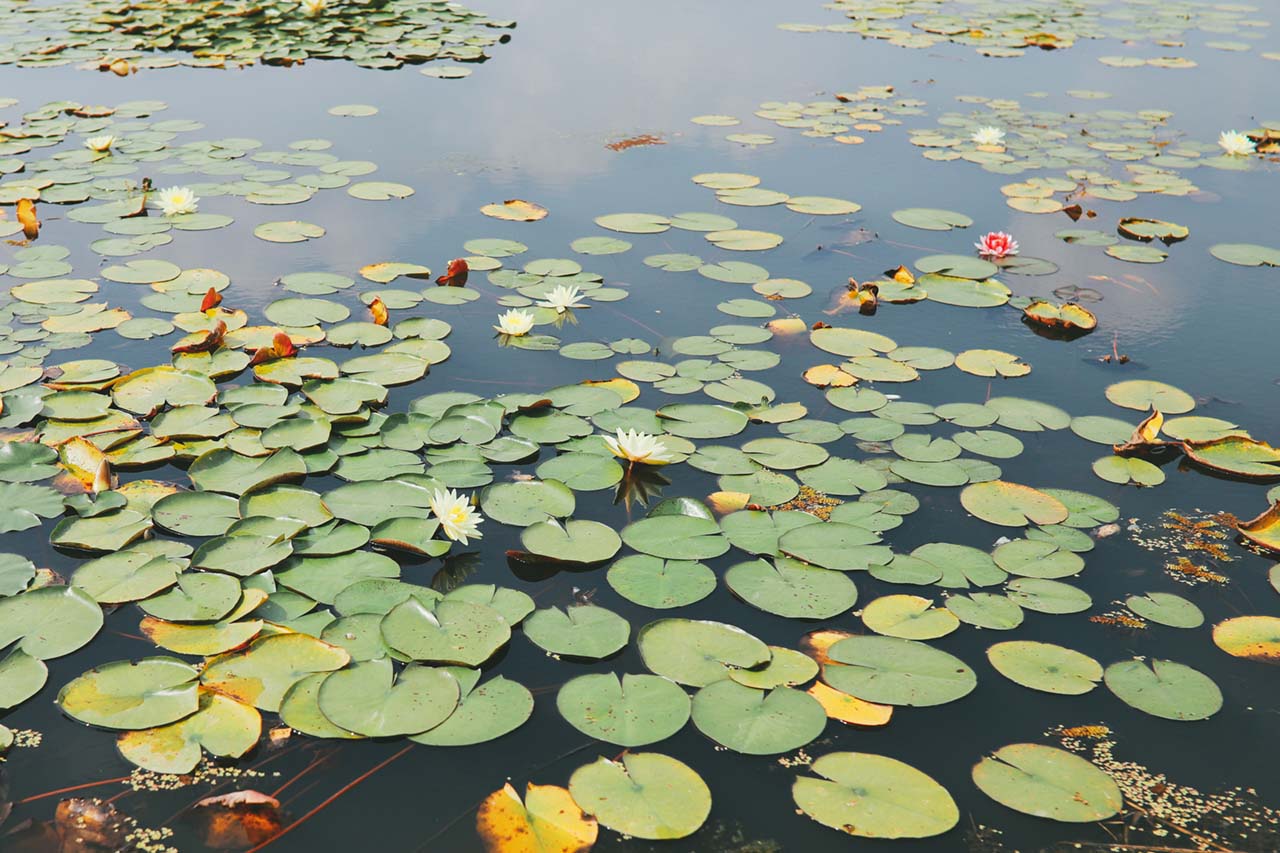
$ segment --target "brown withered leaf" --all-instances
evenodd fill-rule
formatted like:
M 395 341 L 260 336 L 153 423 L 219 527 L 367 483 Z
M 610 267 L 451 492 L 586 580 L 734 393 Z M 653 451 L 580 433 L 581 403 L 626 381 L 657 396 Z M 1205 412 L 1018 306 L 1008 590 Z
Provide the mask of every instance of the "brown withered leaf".
M 469 270 L 468 262 L 463 258 L 455 258 L 449 262 L 445 273 L 436 279 L 436 284 L 444 286 L 466 286 Z
M 202 300 L 199 311 L 204 312 L 217 307 L 222 304 L 223 299 L 220 293 L 215 288 L 210 287 Z
M 61 843 L 59 853 L 99 853 L 124 849 L 132 825 L 113 805 L 97 799 L 72 798 L 59 802 L 55 812 L 54 825 Z
M 173 353 L 193 353 L 210 352 L 222 345 L 227 329 L 226 322 L 219 320 L 208 330 L 194 332 L 183 337 L 170 348 Z
M 1127 442 L 1113 446 L 1114 452 L 1121 455 L 1128 455 L 1157 447 L 1162 447 L 1175 443 L 1158 439 L 1164 423 L 1164 417 L 1162 413 L 1153 408 L 1150 413 L 1136 428 Z
M 240 850 L 256 846 L 278 835 L 283 826 L 281 806 L 275 798 L 254 790 L 246 790 L 200 800 L 187 815 L 199 828 L 206 846 L 221 850 Z
M 250 359 L 249 366 L 256 365 L 267 361 L 294 356 L 298 351 L 288 334 L 282 331 L 278 331 L 274 334 L 271 346 L 258 348 Z

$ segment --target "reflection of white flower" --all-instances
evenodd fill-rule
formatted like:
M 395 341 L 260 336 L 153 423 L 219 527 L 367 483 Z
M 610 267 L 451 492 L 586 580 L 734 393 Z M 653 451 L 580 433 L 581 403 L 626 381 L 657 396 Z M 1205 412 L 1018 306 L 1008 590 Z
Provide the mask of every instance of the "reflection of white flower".
M 306 15 L 312 17 L 317 16 L 325 10 L 327 3 L 323 0 L 302 0 L 301 5 Z
M 165 216 L 171 216 L 196 212 L 199 199 L 190 188 L 174 186 L 156 191 L 154 198 Z
M 116 140 L 114 136 L 109 134 L 86 138 L 85 142 L 85 146 L 93 151 L 101 153 L 108 152 Z
M 582 291 L 575 285 L 558 285 L 546 295 L 545 299 L 536 303 L 540 307 L 551 308 L 563 314 L 566 310 L 585 307 L 584 303 L 578 301 Z
M 473 508 L 467 498 L 452 490 L 436 489 L 429 502 L 431 511 L 438 521 L 447 537 L 460 542 L 464 545 L 468 544 L 468 538 L 481 539 L 482 535 L 479 531 L 479 525 L 483 519 L 479 512 Z
M 672 458 L 665 444 L 654 436 L 633 429 L 625 431 L 618 429 L 615 436 L 604 436 L 603 439 L 615 456 L 628 460 L 629 462 L 656 465 L 668 464 Z
M 494 328 L 501 333 L 510 336 L 522 336 L 528 333 L 533 326 L 534 320 L 532 313 L 524 311 L 513 309 L 499 315 L 498 324 Z
M 978 145 L 1002 145 L 1006 135 L 1005 131 L 993 126 L 985 126 L 977 129 L 971 136 L 971 140 Z
M 1233 130 L 1221 132 L 1218 142 L 1219 146 L 1229 155 L 1238 156 L 1248 156 L 1256 153 L 1255 143 L 1245 134 Z

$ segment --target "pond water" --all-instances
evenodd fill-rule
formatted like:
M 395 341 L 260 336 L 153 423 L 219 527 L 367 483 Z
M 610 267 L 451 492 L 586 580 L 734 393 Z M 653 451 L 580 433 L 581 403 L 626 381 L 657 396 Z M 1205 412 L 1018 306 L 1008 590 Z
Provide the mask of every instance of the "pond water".
M 160 67 L 188 52 L 99 48 L 62 65 L 13 60 L 25 22 L 4 31 L 0 159 L 3 226 L 37 185 L 38 238 L 11 227 L 3 249 L 5 483 L 5 492 L 0 634 L 17 648 L 0 665 L 0 720 L 9 730 L 0 849 L 562 850 L 480 837 L 476 810 L 506 783 L 567 787 L 600 820 L 593 850 L 1109 850 L 1276 850 L 1280 778 L 1269 750 L 1280 700 L 1275 526 L 1236 531 L 1279 497 L 1280 456 L 1267 445 L 1280 414 L 1273 327 L 1280 261 L 1275 218 L 1274 28 L 1263 4 L 958 2 L 585 4 L 558 0 L 475 0 L 500 27 L 484 27 L 487 60 L 369 68 L 347 59 L 226 68 Z M 266 637 L 323 633 L 333 610 L 349 619 L 324 637 L 366 659 L 466 664 L 529 689 L 528 721 L 486 743 L 445 747 L 407 740 L 441 691 L 385 701 L 375 674 L 286 722 L 260 688 L 343 667 L 347 655 L 315 640 L 289 658 Z M 644 738 L 683 706 L 670 695 L 636 711 L 634 752 L 670 756 L 701 778 L 657 806 L 677 770 L 660 763 L 649 786 L 608 788 L 578 769 L 626 752 L 562 715 L 556 696 L 571 679 L 608 673 L 666 675 L 690 696 L 717 684 L 678 731 Z M 221 317 L 229 335 L 178 365 L 218 387 L 264 387 L 257 412 L 177 410 L 149 465 L 118 451 L 157 417 L 208 394 L 113 380 L 169 361 L 183 333 L 201 338 Z M 807 670 L 762 714 L 758 684 L 715 658 L 759 670 L 770 657 L 726 627 L 709 640 L 683 619 L 726 623 L 774 647 L 813 653 L 864 726 L 829 719 L 807 734 L 816 672 Z M 348 547 L 289 539 L 335 515 L 347 523 L 430 517 L 422 496 L 439 484 L 480 496 L 481 538 L 459 543 L 415 520 Z M 395 645 L 428 636 L 437 594 L 385 591 L 364 611 L 334 597 L 352 582 L 398 574 L 403 582 L 466 598 L 450 657 Z M 84 491 L 28 449 L 78 437 L 60 459 L 101 448 L 129 506 L 49 495 Z M 304 358 L 325 359 L 367 383 L 287 380 L 279 358 L 257 380 L 243 353 L 270 346 L 272 329 L 234 336 L 245 325 L 287 327 Z M 258 699 L 262 741 L 205 708 L 204 759 L 191 732 L 181 773 L 135 772 L 135 764 L 183 763 L 171 741 L 118 734 L 188 721 L 197 701 L 226 701 L 252 721 Z M 824 788 L 826 805 L 796 801 L 815 759 L 845 752 L 889 757 L 932 777 L 923 781 L 886 762 Z M 196 189 L 199 218 L 82 213 L 96 205 L 141 203 L 141 178 Z M 673 465 L 614 467 L 599 436 L 632 426 L 665 432 Z M 110 801 L 127 822 L 80 843 L 54 811 L 72 796 Z M 105 663 L 170 656 L 195 666 L 222 651 L 197 691 L 196 675 L 80 675 Z M 1097 319 L 1092 332 L 1062 333 L 1023 319 L 1028 301 L 1077 302 Z M 205 617 L 178 610 L 170 586 L 216 573 L 236 591 L 224 606 L 193 593 Z M 856 508 L 777 538 L 763 506 L 827 513 L 836 500 Z M 973 245 L 987 231 L 1012 233 L 1020 250 L 990 272 Z M 196 801 L 237 791 L 263 792 L 280 805 L 223 814 Z M 987 759 L 1011 743 L 1057 748 L 1047 769 Z M 1155 401 L 1165 417 L 1164 445 L 1121 448 Z M 132 563 L 87 563 L 147 540 L 189 545 Z M 238 517 L 293 514 L 307 522 L 257 521 L 251 548 L 219 538 Z M 586 309 L 535 309 L 558 279 L 581 285 Z M 329 3 L 353 27 L 400 7 L 429 17 L 447 4 L 394 4 L 376 11 Z M 509 221 L 480 212 L 513 198 L 546 208 L 537 221 Z M 488 709 L 504 732 L 527 714 L 516 688 Z M 669 563 L 672 608 L 651 607 L 659 582 L 640 552 Z M 554 607 L 604 608 L 598 628 L 558 624 Z M 378 737 L 310 737 L 300 721 L 344 730 L 320 709 Z M 497 335 L 499 313 L 536 310 L 528 336 Z M 883 284 L 873 314 L 850 303 L 848 280 Z M 38 392 L 66 362 L 87 360 L 77 387 Z M 472 263 L 465 290 L 433 284 L 456 256 Z M 486 485 L 568 479 L 536 499 Z M 32 603 L 36 586 L 79 588 L 75 602 Z M 1217 139 L 1228 128 L 1249 134 L 1250 153 L 1225 155 Z M 141 65 L 122 75 L 83 68 L 90 54 Z M 1054 645 L 1013 651 L 999 670 L 987 650 L 1006 640 Z M 844 22 L 908 33 L 894 39 L 821 29 Z M 1122 218 L 1145 220 L 1166 241 L 1126 239 Z M 890 645 L 825 645 L 846 635 L 907 637 Z M 84 137 L 115 133 L 114 154 L 85 154 Z M 133 319 L 97 322 L 78 310 L 99 302 Z M 393 278 L 368 267 L 386 261 L 431 268 Z M 672 634 L 643 648 L 641 628 L 663 618 Z M 1056 33 L 1057 50 L 1006 47 L 1044 33 Z M 368 321 L 380 294 L 396 338 Z M 448 405 L 504 396 L 508 406 L 450 410 Z M 221 309 L 197 311 L 208 286 L 221 291 Z M 995 145 L 970 141 L 986 125 L 1006 131 Z M 399 346 L 397 362 L 348 363 Z M 199 500 L 154 503 L 194 484 Z M 451 685 L 471 675 L 414 668 Z M 281 30 L 305 12 L 280 2 Z M 491 602 L 482 584 L 523 593 Z M 394 606 L 409 628 L 378 622 Z M 121 513 L 140 512 L 136 542 Z M 636 831 L 653 807 L 660 830 Z M 464 741 L 483 727 L 458 717 Z M 888 282 L 902 265 L 916 284 Z

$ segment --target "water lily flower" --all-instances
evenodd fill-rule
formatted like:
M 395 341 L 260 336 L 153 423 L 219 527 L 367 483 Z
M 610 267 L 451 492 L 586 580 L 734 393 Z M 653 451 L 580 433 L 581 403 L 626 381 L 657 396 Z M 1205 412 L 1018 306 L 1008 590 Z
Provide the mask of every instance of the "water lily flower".
M 1255 143 L 1245 134 L 1232 130 L 1221 132 L 1218 142 L 1219 146 L 1229 155 L 1236 156 L 1248 156 L 1256 153 Z
M 578 302 L 581 292 L 577 285 L 559 285 L 546 295 L 545 299 L 536 303 L 539 307 L 555 309 L 559 313 L 563 313 L 567 310 L 586 307 L 584 303 Z
M 498 317 L 498 325 L 492 327 L 502 334 L 512 336 L 523 336 L 530 331 L 534 323 L 534 318 L 532 313 L 515 309 L 511 309 Z
M 989 232 L 981 237 L 975 245 L 981 255 L 988 258 L 999 259 L 1018 254 L 1019 244 L 1011 235 L 1005 232 Z
M 665 444 L 655 436 L 632 429 L 625 431 L 618 429 L 615 436 L 604 436 L 603 439 L 614 455 L 629 462 L 653 465 L 664 465 L 673 460 Z
M 327 3 L 323 0 L 302 0 L 301 5 L 306 15 L 310 17 L 316 17 L 325 10 Z
M 467 498 L 453 490 L 436 489 L 429 501 L 430 509 L 448 538 L 467 546 L 469 538 L 481 539 L 482 535 L 478 528 L 483 519 L 480 513 L 474 509 Z
M 190 188 L 174 186 L 156 191 L 155 200 L 165 216 L 171 216 L 196 212 L 199 199 Z
M 1006 136 L 1005 131 L 993 126 L 985 126 L 977 129 L 971 136 L 971 140 L 978 145 L 990 145 L 994 146 L 1002 144 Z
M 104 153 L 109 151 L 116 140 L 116 136 L 107 134 L 88 138 L 85 141 L 85 146 L 94 152 Z

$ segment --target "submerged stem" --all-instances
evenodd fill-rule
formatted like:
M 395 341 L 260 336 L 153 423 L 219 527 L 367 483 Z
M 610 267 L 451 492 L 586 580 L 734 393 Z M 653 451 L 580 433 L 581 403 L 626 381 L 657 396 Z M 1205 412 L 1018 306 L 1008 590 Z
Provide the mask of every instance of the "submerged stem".
M 412 749 L 416 745 L 411 743 L 388 758 L 380 762 L 339 789 L 312 809 L 282 829 L 279 833 L 249 849 L 246 853 L 255 853 L 282 837 L 321 811 L 334 801 L 350 790 L 402 756 Z

